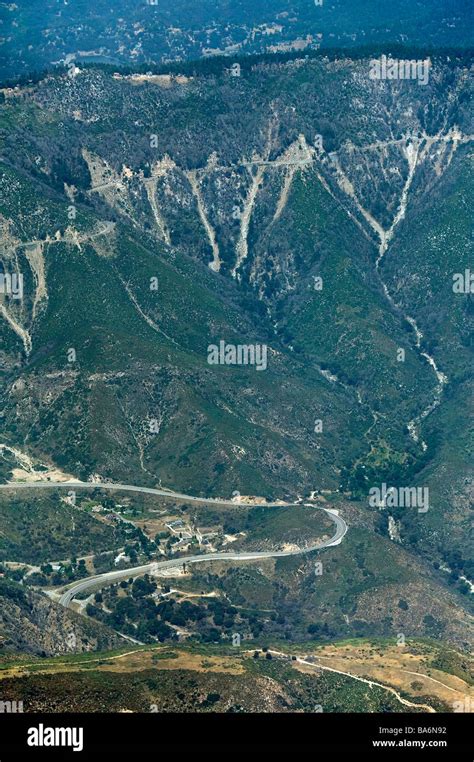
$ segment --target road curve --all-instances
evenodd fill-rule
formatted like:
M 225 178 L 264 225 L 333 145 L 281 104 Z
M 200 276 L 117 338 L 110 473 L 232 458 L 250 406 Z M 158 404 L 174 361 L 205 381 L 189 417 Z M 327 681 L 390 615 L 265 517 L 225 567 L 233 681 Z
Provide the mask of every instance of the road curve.
M 364 678 L 358 675 L 343 671 L 322 664 L 319 662 L 309 661 L 304 657 L 294 657 L 295 662 L 311 667 L 317 670 L 325 670 L 346 676 L 363 683 L 368 684 L 371 688 L 375 686 L 389 692 L 394 695 L 401 704 L 408 706 L 426 710 L 427 712 L 436 713 L 435 709 L 429 705 L 416 703 L 410 701 L 402 697 L 395 689 L 390 686 L 383 684 L 371 679 Z M 291 658 L 288 654 L 278 651 L 272 649 L 268 649 L 269 653 L 274 656 L 285 659 Z M 429 677 L 425 675 L 419 675 L 423 677 Z M 421 673 L 412 673 L 416 675 Z
M 213 561 L 240 561 L 301 555 L 339 544 L 345 535 L 348 528 L 344 520 L 338 515 L 337 511 L 310 504 L 322 511 L 332 520 L 336 528 L 332 537 L 302 549 L 287 551 L 270 551 L 234 553 L 230 552 L 221 552 L 185 557 L 163 561 L 156 561 L 140 566 L 96 575 L 75 583 L 60 596 L 59 603 L 67 607 L 77 594 L 98 586 L 103 587 L 118 581 L 167 568 L 175 568 L 184 564 L 192 564 Z M 121 491 L 140 492 L 178 499 L 183 501 L 236 507 L 240 506 L 238 502 L 216 498 L 199 498 L 167 490 L 112 483 L 93 483 L 76 481 L 58 482 L 24 482 L 1 484 L 0 490 L 46 488 L 87 489 L 104 489 Z M 301 506 L 301 503 L 278 502 L 261 504 L 265 507 Z
M 221 552 L 184 557 L 158 562 L 152 562 L 144 565 L 112 572 L 108 572 L 79 581 L 64 592 L 58 602 L 64 606 L 68 606 L 74 597 L 79 593 L 98 586 L 103 587 L 118 581 L 167 568 L 175 568 L 185 565 L 214 561 L 240 561 L 291 556 L 305 554 L 339 544 L 347 531 L 347 526 L 344 520 L 337 514 L 328 509 L 320 508 L 332 519 L 336 526 L 336 532 L 330 539 L 316 543 L 304 549 L 288 551 L 269 551 L 236 553 L 228 552 Z

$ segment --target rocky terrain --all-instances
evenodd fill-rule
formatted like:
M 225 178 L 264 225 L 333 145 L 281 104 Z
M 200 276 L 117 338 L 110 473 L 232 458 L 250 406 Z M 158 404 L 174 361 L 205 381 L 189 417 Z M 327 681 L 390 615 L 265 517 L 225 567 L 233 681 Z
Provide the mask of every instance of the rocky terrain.
M 474 133 L 470 111 L 469 57 L 466 51 L 431 52 L 428 82 L 371 78 L 374 51 L 314 51 L 309 56 L 269 54 L 137 67 L 77 62 L 0 90 L 0 256 L 3 274 L 23 275 L 0 295 L 1 416 L 0 479 L 4 487 L 0 504 L 1 620 L 3 653 L 59 654 L 116 647 L 116 629 L 141 649 L 162 643 L 183 655 L 182 640 L 214 656 L 238 632 L 255 647 L 316 642 L 325 646 L 343 638 L 426 639 L 464 655 L 472 642 L 472 556 L 469 546 L 472 500 L 472 289 L 469 278 L 472 241 L 469 207 Z M 51 674 L 27 677 L 32 706 L 45 710 L 88 708 L 140 711 L 153 704 L 160 710 L 309 711 L 315 699 L 314 681 L 301 673 L 289 676 L 283 658 L 249 655 L 244 665 L 219 667 L 225 678 L 195 663 L 155 674 L 156 663 L 139 664 L 131 685 L 119 669 L 108 684 L 99 668 L 82 675 L 77 696 L 62 675 L 54 703 L 50 701 Z M 62 608 L 38 589 L 59 598 L 66 582 L 112 571 L 174 557 L 174 544 L 190 540 L 186 552 L 269 550 L 301 546 L 328 527 L 317 523 L 318 506 L 339 511 L 349 529 L 342 542 L 319 553 L 270 559 L 200 563 L 189 570 L 178 550 L 175 571 L 105 585 L 74 605 L 78 614 Z M 405 705 L 389 690 L 366 690 L 362 666 L 356 676 L 319 674 L 330 711 L 390 711 Z M 98 486 L 91 498 L 10 490 L 20 481 L 70 480 L 172 489 L 189 495 L 171 505 L 155 495 L 104 496 Z M 263 363 L 209 362 L 220 346 L 265 351 Z M 370 499 L 383 486 L 429 497 L 423 506 Z M 433 698 L 424 684 L 402 689 L 421 705 Z M 225 511 L 194 502 L 199 498 L 225 498 L 230 504 Z M 3 682 L 14 699 L 20 679 L 12 673 Z M 401 676 L 384 673 L 382 684 L 400 687 Z M 446 671 L 457 676 L 460 657 L 449 657 Z M 240 495 L 252 502 L 253 510 L 238 510 Z M 264 501 L 288 503 L 271 514 Z M 434 709 L 446 707 L 445 698 L 436 694 Z
M 113 631 L 87 620 L 49 600 L 44 594 L 31 590 L 25 591 L 21 586 L 0 578 L 0 650 L 3 657 L 16 652 L 45 656 L 92 651 L 99 649 L 113 648 L 123 642 Z

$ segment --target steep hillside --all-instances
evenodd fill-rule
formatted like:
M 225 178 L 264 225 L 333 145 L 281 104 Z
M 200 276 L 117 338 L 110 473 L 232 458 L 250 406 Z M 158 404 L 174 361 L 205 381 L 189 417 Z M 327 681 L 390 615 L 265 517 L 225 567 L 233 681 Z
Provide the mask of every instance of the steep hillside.
M 26 590 L 12 581 L 0 579 L 0 652 L 3 658 L 18 652 L 46 656 L 69 653 L 76 653 L 116 647 L 123 641 L 112 630 L 84 618 L 51 601 L 44 595 L 31 590 Z
M 454 280 L 468 268 L 471 242 L 468 208 L 473 131 L 468 106 L 467 58 L 433 55 L 428 82 L 371 79 L 371 58 L 346 55 L 285 61 L 247 58 L 237 78 L 229 72 L 230 62 L 216 61 L 209 67 L 185 64 L 168 74 L 142 74 L 97 67 L 58 72 L 24 88 L 4 88 L 0 124 L 3 142 L 0 187 L 1 254 L 4 271 L 24 274 L 23 299 L 2 298 L 2 480 L 73 478 L 172 488 L 197 496 L 253 495 L 293 501 L 319 491 L 348 518 L 349 532 L 340 546 L 326 550 L 329 573 L 314 587 L 314 559 L 293 557 L 255 567 L 197 570 L 195 582 L 259 615 L 266 607 L 281 614 L 261 617 L 262 632 L 302 640 L 315 633 L 320 637 L 379 635 L 431 636 L 468 647 L 471 566 L 468 551 L 471 441 L 468 425 L 473 291 L 453 289 Z M 65 520 L 60 544 L 47 543 L 37 530 L 29 555 L 25 549 L 25 503 L 1 538 L 7 561 L 50 561 L 71 553 L 76 538 Z M 287 514 L 279 526 L 255 520 L 244 527 L 252 536 L 234 547 L 274 547 L 278 527 L 286 544 L 301 540 L 300 528 L 287 526 Z M 127 539 L 81 514 L 79 530 L 92 530 L 81 552 L 118 549 Z M 427 505 L 381 505 L 368 497 L 383 485 L 429 493 Z M 136 628 L 108 600 L 90 615 Z M 237 363 L 238 346 L 254 353 L 254 363 Z M 55 514 L 45 501 L 41 514 L 52 522 Z

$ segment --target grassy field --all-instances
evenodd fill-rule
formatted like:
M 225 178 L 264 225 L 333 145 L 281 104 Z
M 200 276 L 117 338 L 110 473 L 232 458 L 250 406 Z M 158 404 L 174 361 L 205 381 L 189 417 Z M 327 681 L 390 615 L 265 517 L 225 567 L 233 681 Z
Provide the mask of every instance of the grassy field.
M 252 643 L 244 648 L 206 646 L 142 647 L 110 652 L 32 661 L 21 659 L 0 664 L 0 683 L 3 695 L 13 699 L 22 689 L 26 706 L 52 712 L 80 705 L 83 711 L 112 711 L 116 710 L 151 711 L 149 705 L 158 703 L 161 711 L 185 711 L 192 698 L 180 689 L 198 685 L 202 695 L 216 692 L 213 703 L 215 711 L 228 711 L 230 698 L 237 690 L 243 701 L 241 711 L 262 706 L 255 691 L 251 690 L 252 681 L 261 689 L 265 677 L 271 677 L 276 683 L 276 693 L 265 694 L 271 705 L 283 711 L 318 711 L 316 705 L 322 706 L 324 711 L 402 711 L 402 705 L 392 694 L 381 687 L 374 687 L 368 693 L 364 683 L 354 678 L 361 677 L 394 689 L 414 703 L 427 703 L 441 710 L 453 711 L 453 702 L 466 700 L 471 691 L 472 679 L 468 679 L 466 658 L 452 649 L 425 641 L 415 641 L 401 648 L 389 640 L 352 640 L 337 642 L 325 646 L 309 644 L 303 649 L 277 643 L 271 647 L 299 658 L 313 658 L 312 664 L 266 658 L 261 651 L 259 660 L 253 657 Z M 450 660 L 453 671 L 462 671 L 463 677 L 437 669 L 433 664 L 445 658 Z M 47 694 L 53 679 L 58 687 L 53 704 Z M 68 677 L 72 674 L 79 695 L 74 700 Z M 201 712 L 209 707 L 200 700 L 194 709 Z M 40 685 L 46 693 L 41 700 L 36 693 Z M 327 667 L 347 674 L 339 674 L 322 668 Z M 173 680 L 178 690 L 172 691 Z

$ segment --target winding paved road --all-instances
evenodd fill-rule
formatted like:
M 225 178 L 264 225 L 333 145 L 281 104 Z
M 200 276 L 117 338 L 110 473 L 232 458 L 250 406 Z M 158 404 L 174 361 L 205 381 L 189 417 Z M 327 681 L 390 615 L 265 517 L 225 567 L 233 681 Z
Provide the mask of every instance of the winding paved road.
M 184 557 L 162 561 L 155 561 L 141 566 L 100 574 L 80 581 L 74 584 L 61 595 L 58 602 L 67 607 L 76 595 L 89 589 L 103 587 L 118 581 L 167 568 L 175 568 L 184 565 L 213 561 L 240 561 L 291 556 L 305 554 L 328 547 L 338 545 L 346 534 L 348 527 L 337 511 L 310 504 L 312 508 L 316 507 L 327 515 L 335 525 L 335 533 L 331 538 L 316 543 L 304 549 L 281 551 L 241 552 L 242 553 L 221 552 Z M 185 501 L 215 505 L 238 507 L 238 502 L 216 498 L 201 498 L 167 490 L 112 483 L 86 483 L 78 481 L 67 481 L 65 482 L 20 482 L 0 485 L 0 490 L 49 488 L 80 489 L 102 489 L 120 491 L 141 492 Z M 278 502 L 261 504 L 265 507 L 291 506 L 301 506 L 301 503 Z
M 145 493 L 187 501 L 213 505 L 234 506 L 239 506 L 238 502 L 231 500 L 225 500 L 218 498 L 204 498 L 187 495 L 170 490 L 145 487 L 118 483 L 102 482 L 83 482 L 77 480 L 73 481 L 62 481 L 58 482 L 48 481 L 12 482 L 4 484 L 0 484 L 0 490 L 34 489 L 45 488 L 68 488 L 69 490 L 80 489 L 100 489 L 116 491 L 124 491 Z M 263 503 L 262 506 L 267 507 L 288 506 L 294 504 L 281 501 L 273 503 Z M 245 503 L 242 505 L 258 505 Z

